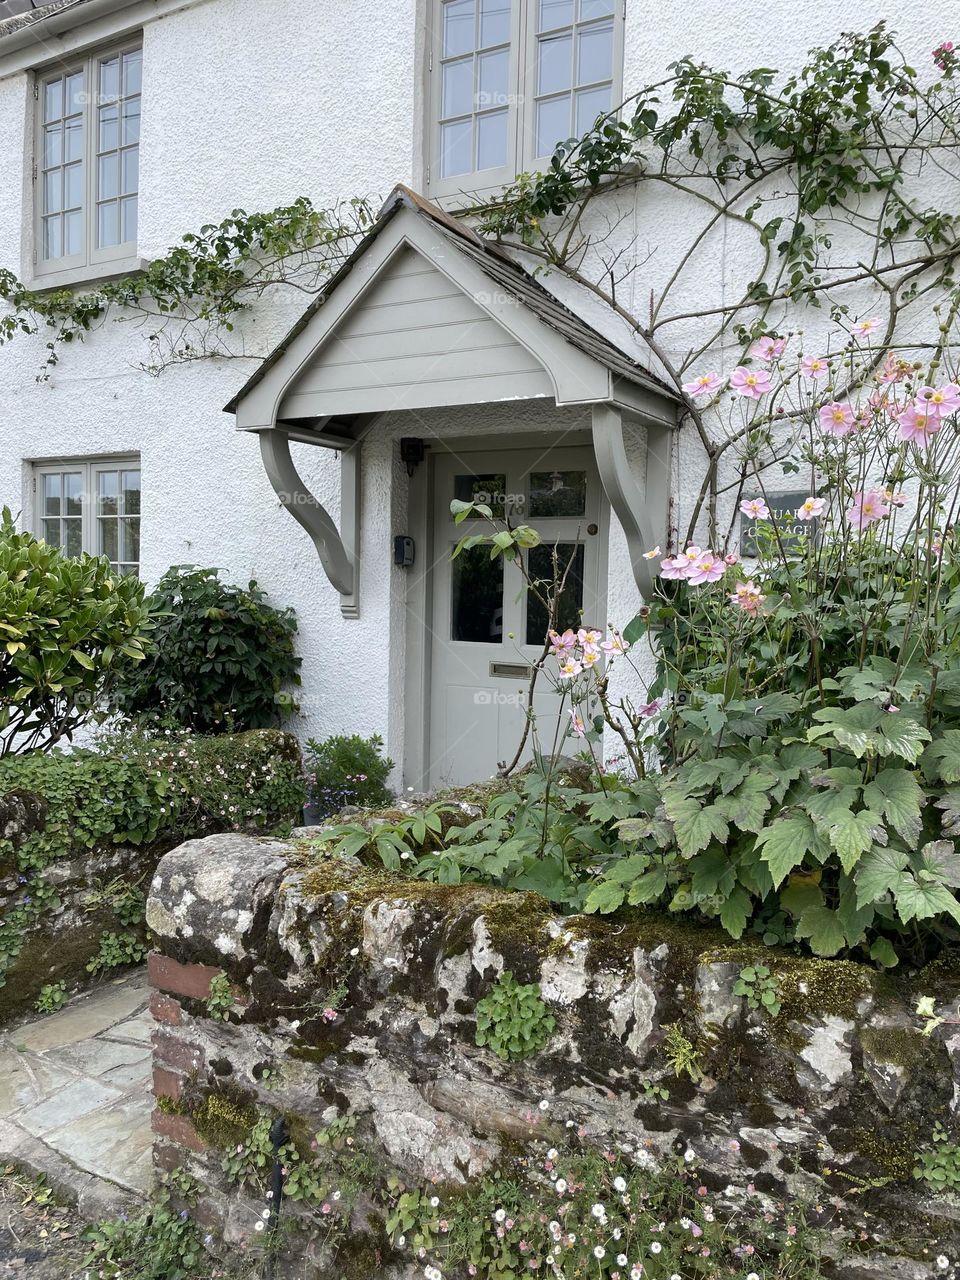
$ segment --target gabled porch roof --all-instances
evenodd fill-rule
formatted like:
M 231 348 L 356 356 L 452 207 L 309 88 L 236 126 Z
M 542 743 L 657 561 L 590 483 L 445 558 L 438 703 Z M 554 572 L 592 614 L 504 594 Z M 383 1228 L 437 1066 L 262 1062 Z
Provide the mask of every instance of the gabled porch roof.
M 382 413 L 458 405 L 537 399 L 591 410 L 594 449 L 604 490 L 627 536 L 637 587 L 647 596 L 653 583 L 643 551 L 666 537 L 671 431 L 677 420 L 678 397 L 660 378 L 571 311 L 502 249 L 402 185 L 394 190 L 370 231 L 297 322 L 224 409 L 236 415 L 238 429 L 259 435 L 264 465 L 281 502 L 312 537 L 327 577 L 340 593 L 344 616 L 358 615 L 360 439 Z M 341 529 L 305 487 L 290 458 L 290 440 L 338 449 L 341 460 Z M 634 480 L 623 441 L 624 417 L 646 427 L 647 455 L 645 491 Z

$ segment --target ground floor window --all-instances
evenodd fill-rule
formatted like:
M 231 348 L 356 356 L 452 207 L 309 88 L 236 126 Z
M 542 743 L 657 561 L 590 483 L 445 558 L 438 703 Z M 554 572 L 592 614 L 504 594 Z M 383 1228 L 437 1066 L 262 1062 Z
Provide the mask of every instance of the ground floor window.
M 140 551 L 141 472 L 139 456 L 121 458 L 67 459 L 34 464 L 34 532 L 47 543 L 61 547 L 72 557 L 84 552 L 107 557 L 114 569 L 122 573 L 140 573 Z

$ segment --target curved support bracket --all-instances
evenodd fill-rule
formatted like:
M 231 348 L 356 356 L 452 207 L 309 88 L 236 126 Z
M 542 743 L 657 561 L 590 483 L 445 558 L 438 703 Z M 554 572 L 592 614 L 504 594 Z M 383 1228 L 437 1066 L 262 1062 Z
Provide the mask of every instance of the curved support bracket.
M 643 600 L 653 598 L 656 560 L 647 560 L 643 554 L 659 544 L 666 547 L 669 509 L 670 430 L 661 424 L 646 422 L 647 446 L 645 492 L 635 481 L 625 450 L 621 409 L 605 402 L 592 407 L 592 434 L 594 451 L 601 482 L 608 499 L 625 533 L 635 582 Z
M 281 503 L 309 534 L 316 548 L 324 574 L 341 596 L 341 611 L 345 617 L 359 617 L 358 576 L 359 514 L 359 443 L 353 443 L 341 452 L 341 524 L 344 534 L 339 531 L 333 519 L 322 505 L 307 489 L 292 460 L 289 436 L 279 428 L 259 431 L 261 455 L 269 480 Z

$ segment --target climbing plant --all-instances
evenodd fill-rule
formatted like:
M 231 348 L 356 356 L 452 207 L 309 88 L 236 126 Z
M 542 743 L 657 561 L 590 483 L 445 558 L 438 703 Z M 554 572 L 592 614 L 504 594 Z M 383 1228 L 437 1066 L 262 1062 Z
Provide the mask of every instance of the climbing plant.
M 839 320 L 854 318 L 864 286 L 884 301 L 878 360 L 889 348 L 936 351 L 951 340 L 955 318 L 960 117 L 956 54 L 947 43 L 924 55 L 926 69 L 915 69 L 883 21 L 869 30 L 844 34 L 829 47 L 812 49 L 801 68 L 785 73 L 768 66 L 732 73 L 687 55 L 581 136 L 561 143 L 545 171 L 524 175 L 483 205 L 465 202 L 457 213 L 546 273 L 562 273 L 609 307 L 636 337 L 638 358 L 652 358 L 676 394 L 706 460 L 702 490 L 684 518 L 690 532 L 705 515 L 712 543 L 723 502 L 745 468 L 779 462 L 777 441 L 723 428 L 712 420 L 716 398 L 697 398 L 697 374 L 709 354 L 723 347 L 726 364 L 746 361 L 756 336 L 802 326 L 807 312 L 824 308 Z M 154 374 L 172 364 L 212 357 L 259 359 L 266 352 L 249 349 L 241 316 L 270 293 L 312 295 L 337 271 L 374 219 L 368 201 L 354 198 L 323 210 L 304 197 L 270 212 L 240 211 L 187 235 L 143 273 L 82 293 L 31 293 L 10 271 L 0 271 L 0 296 L 9 306 L 0 323 L 0 342 L 25 334 L 46 334 L 45 377 L 63 348 L 109 318 L 140 323 L 149 347 L 142 366 Z M 744 278 L 706 307 L 701 296 L 704 267 L 718 271 L 720 247 L 730 245 Z M 916 304 L 936 294 L 945 306 L 941 331 L 915 332 Z M 690 226 L 688 236 L 651 244 L 643 219 L 652 200 L 657 200 L 656 226 Z M 676 217 L 664 216 L 664 200 L 673 202 Z

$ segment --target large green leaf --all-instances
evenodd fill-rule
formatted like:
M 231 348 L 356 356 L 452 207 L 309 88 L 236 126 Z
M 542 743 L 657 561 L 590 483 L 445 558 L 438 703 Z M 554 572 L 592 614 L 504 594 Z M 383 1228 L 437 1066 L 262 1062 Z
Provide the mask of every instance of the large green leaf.
M 815 831 L 812 821 L 805 815 L 777 819 L 758 835 L 755 847 L 769 868 L 774 887 L 778 887 L 789 873 L 801 863 L 815 841 Z
M 924 744 L 931 739 L 930 731 L 908 711 L 904 709 L 895 713 L 884 713 L 878 729 L 877 748 L 880 755 L 895 755 L 911 763 L 916 763 L 924 750 Z
M 921 809 L 924 793 L 913 772 L 907 769 L 888 766 L 880 771 L 865 789 L 863 795 L 864 802 L 869 808 L 878 812 L 889 822 L 908 845 L 915 842 L 920 832 L 921 824 Z
M 861 859 L 855 874 L 857 907 L 876 902 L 894 888 L 909 860 L 909 855 L 905 852 L 892 848 L 874 848 Z
M 948 784 L 960 782 L 960 730 L 948 729 L 925 749 L 924 756 L 924 764 L 931 766 L 936 776 Z
M 735 938 L 739 939 L 743 933 L 752 910 L 752 902 L 749 894 L 742 888 L 737 886 L 726 898 L 720 911 L 720 921 L 726 931 Z
M 807 939 L 812 950 L 818 955 L 827 956 L 836 955 L 846 944 L 846 937 L 839 915 L 825 906 L 814 906 L 805 911 L 797 923 L 795 931 L 798 937 Z
M 680 796 L 668 788 L 664 790 L 664 801 L 667 814 L 673 823 L 678 846 L 684 857 L 690 857 L 707 847 L 713 839 L 723 842 L 727 837 L 730 828 L 727 819 L 720 809 L 710 805 L 704 805 L 696 799 Z
M 944 885 L 933 881 L 923 882 L 907 872 L 903 872 L 894 890 L 898 914 L 905 925 L 913 920 L 931 919 L 944 914 L 949 915 L 960 924 L 960 904 L 952 891 Z
M 857 864 L 862 854 L 872 847 L 874 842 L 885 843 L 885 833 L 881 819 L 878 815 L 867 810 L 863 810 L 856 813 L 846 811 L 836 817 L 828 826 L 828 835 L 832 845 L 838 854 L 844 871 L 849 873 Z
M 733 794 L 722 796 L 716 801 L 716 805 L 728 818 L 735 829 L 759 834 L 763 827 L 765 815 L 771 806 L 771 798 L 769 794 L 770 781 L 763 775 L 749 775 Z
M 588 894 L 584 904 L 584 912 L 589 913 L 599 913 L 608 914 L 618 909 L 624 902 L 626 895 L 624 888 L 610 881 L 603 881 L 593 887 Z
M 926 844 L 921 851 L 921 858 L 924 869 L 934 876 L 937 880 L 951 888 L 960 888 L 960 858 L 953 840 L 939 840 Z
M 629 888 L 628 897 L 628 903 L 633 906 L 647 904 L 657 901 L 667 889 L 667 876 L 663 867 L 656 867 L 637 879 Z
M 736 880 L 736 871 L 726 850 L 715 846 L 699 854 L 691 861 L 689 869 L 691 873 L 693 893 L 699 898 L 710 897 L 718 893 L 726 896 L 732 889 Z

